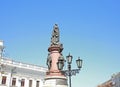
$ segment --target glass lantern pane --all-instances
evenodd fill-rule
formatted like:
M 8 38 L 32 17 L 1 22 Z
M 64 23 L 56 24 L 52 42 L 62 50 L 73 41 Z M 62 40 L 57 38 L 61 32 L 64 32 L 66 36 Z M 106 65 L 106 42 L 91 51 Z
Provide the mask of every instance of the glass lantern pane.
M 81 68 L 82 66 L 82 61 L 83 60 L 80 59 L 76 60 L 76 61 L 78 68 Z
M 70 65 L 72 62 L 72 56 L 69 54 L 67 57 L 67 61 Z
M 58 61 L 57 66 L 58 64 L 58 69 L 61 70 L 63 69 L 63 65 L 62 61 Z

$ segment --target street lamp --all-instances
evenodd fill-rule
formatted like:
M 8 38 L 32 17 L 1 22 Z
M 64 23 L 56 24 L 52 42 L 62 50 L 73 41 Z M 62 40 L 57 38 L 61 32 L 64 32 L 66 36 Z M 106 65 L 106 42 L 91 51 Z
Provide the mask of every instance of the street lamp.
M 82 58 L 81 60 L 79 56 L 78 59 L 76 61 L 78 69 L 71 69 L 71 66 L 73 57 L 74 56 L 70 55 L 70 52 L 68 56 L 66 56 L 66 58 L 68 66 L 68 70 L 62 70 L 64 65 L 64 61 L 66 61 L 64 59 L 60 57 L 58 60 L 57 66 L 58 64 L 58 69 L 64 73 L 65 75 L 69 77 L 69 87 L 71 87 L 71 77 L 72 75 L 76 75 L 76 73 L 80 73 L 79 72 L 82 67 L 82 61 L 83 63 Z
M 11 82 L 13 75 L 13 73 L 16 73 L 15 69 L 16 71 L 16 67 L 13 67 L 10 72 L 10 76 L 9 87 L 11 87 Z

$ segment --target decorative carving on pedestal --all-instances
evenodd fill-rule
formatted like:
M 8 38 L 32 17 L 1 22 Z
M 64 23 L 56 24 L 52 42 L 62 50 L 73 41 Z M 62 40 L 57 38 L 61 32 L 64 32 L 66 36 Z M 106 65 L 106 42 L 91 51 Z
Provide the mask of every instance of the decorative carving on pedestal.
M 46 66 L 47 64 L 48 68 L 49 70 L 51 65 L 52 60 L 49 52 L 47 59 Z

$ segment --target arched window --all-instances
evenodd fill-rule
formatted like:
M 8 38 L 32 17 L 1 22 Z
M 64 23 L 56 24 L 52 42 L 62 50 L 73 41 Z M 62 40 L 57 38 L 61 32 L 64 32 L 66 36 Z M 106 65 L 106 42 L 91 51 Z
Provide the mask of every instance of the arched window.
M 40 87 L 39 86 L 40 81 L 36 81 L 36 87 Z
M 2 84 L 6 84 L 6 81 L 7 77 L 6 76 L 2 76 Z
M 24 87 L 25 83 L 25 79 L 21 79 L 21 87 Z
M 16 78 L 13 78 L 12 81 L 12 86 L 15 86 L 16 84 Z

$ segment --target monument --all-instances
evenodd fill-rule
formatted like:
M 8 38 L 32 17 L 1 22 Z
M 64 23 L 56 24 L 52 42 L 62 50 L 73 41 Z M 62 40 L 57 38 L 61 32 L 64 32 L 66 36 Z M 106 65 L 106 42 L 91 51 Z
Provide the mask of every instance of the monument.
M 48 67 L 48 72 L 47 70 L 46 75 L 44 85 L 43 87 L 68 87 L 67 80 L 67 79 L 63 72 L 61 71 L 63 70 L 58 69 L 58 60 L 60 60 L 65 61 L 63 56 L 62 54 L 63 46 L 60 42 L 60 38 L 59 29 L 57 24 L 55 24 L 53 28 L 53 30 L 52 34 L 50 47 L 48 49 L 49 54 L 48 52 L 47 62 L 46 63 Z M 64 67 L 64 64 L 63 65 Z

